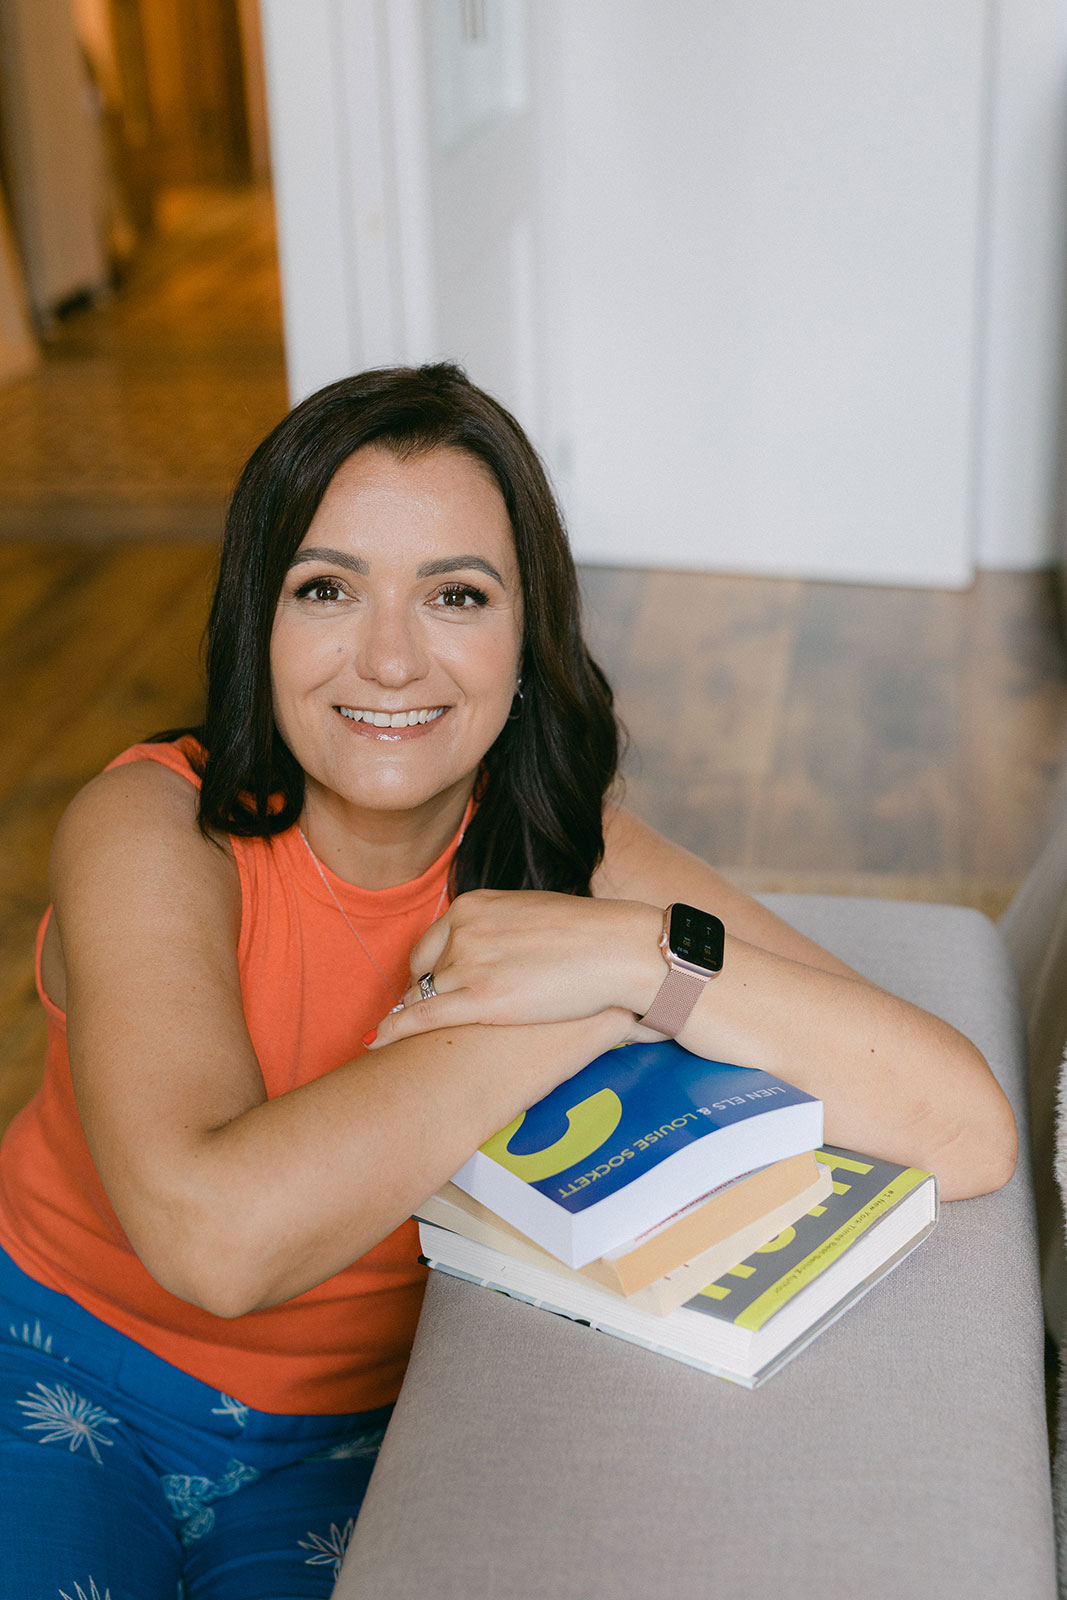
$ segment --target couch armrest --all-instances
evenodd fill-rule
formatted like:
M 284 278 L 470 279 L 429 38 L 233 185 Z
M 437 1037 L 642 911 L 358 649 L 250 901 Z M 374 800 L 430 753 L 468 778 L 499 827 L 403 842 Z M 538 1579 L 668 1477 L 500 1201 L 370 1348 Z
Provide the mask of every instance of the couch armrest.
M 1024 1138 L 1017 1176 L 998 1194 L 944 1206 L 938 1228 L 921 1248 L 765 1386 L 751 1392 L 474 1286 L 433 1274 L 406 1382 L 336 1591 L 337 1600 L 510 1600 L 649 1597 L 813 1600 L 858 1593 L 894 1600 L 1049 1600 L 1056 1592 L 1043 1374 L 1043 1340 L 1032 1193 Z M 780 913 L 877 981 L 953 1021 L 979 1044 L 1011 1097 L 1024 1132 L 1023 1033 L 1014 980 L 1001 937 L 985 917 L 962 908 L 832 898 L 767 897 Z

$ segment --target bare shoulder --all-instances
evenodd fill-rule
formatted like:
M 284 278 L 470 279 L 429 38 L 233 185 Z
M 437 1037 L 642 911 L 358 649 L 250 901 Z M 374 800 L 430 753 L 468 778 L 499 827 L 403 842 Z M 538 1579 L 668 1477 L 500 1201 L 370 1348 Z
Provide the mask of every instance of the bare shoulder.
M 700 857 L 668 839 L 623 807 L 608 805 L 604 814 L 605 855 L 593 879 L 593 895 L 600 898 L 634 899 L 662 907 L 676 900 L 694 904 L 721 917 L 729 934 L 764 949 L 811 966 L 843 975 L 856 976 L 845 964 L 793 928 Z
M 195 818 L 197 793 L 193 784 L 172 769 L 152 760 L 135 761 L 101 772 L 78 792 L 67 807 L 57 832 L 57 840 L 87 827 L 93 829 L 112 815 L 131 821 L 140 813 L 163 819 L 169 816 Z
M 231 847 L 223 837 L 217 842 L 205 838 L 197 825 L 197 790 L 186 778 L 156 762 L 145 760 L 110 769 L 95 777 L 74 797 L 61 819 L 53 842 L 51 868 L 53 892 L 61 889 L 73 874 L 76 878 L 99 867 L 120 869 L 124 879 L 136 872 L 192 872 L 206 883 L 215 881 L 220 889 L 237 884 Z
M 231 962 L 240 923 L 240 885 L 229 841 L 205 839 L 197 824 L 197 791 L 187 779 L 155 762 L 142 761 L 105 771 L 85 786 L 70 803 L 55 834 L 50 863 L 50 893 L 56 913 L 49 923 L 42 952 L 42 973 L 47 994 L 65 1010 L 72 964 L 102 979 L 105 966 L 114 973 L 130 961 L 144 961 L 148 951 L 166 946 L 174 953 L 194 942 L 205 955 Z

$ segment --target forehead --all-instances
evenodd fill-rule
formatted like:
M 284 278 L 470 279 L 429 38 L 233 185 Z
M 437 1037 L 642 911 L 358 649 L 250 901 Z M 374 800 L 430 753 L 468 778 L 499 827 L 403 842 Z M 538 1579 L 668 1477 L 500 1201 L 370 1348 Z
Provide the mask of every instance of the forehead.
M 454 554 L 461 548 L 478 553 L 488 551 L 515 566 L 514 540 L 505 502 L 493 475 L 480 460 L 458 449 L 437 449 L 402 459 L 387 449 L 372 444 L 349 456 L 332 478 L 300 546 L 320 544 L 327 530 L 333 543 L 342 538 L 348 547 L 365 546 L 361 553 L 371 555 L 383 544 L 391 549 Z

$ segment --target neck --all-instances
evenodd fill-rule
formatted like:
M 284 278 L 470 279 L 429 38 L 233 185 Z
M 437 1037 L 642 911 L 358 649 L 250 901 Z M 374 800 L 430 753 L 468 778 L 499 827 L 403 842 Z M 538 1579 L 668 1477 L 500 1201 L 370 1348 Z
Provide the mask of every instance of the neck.
M 441 855 L 460 827 L 473 786 L 473 780 L 464 782 L 410 811 L 365 810 L 350 805 L 337 795 L 319 788 L 309 779 L 300 825 L 315 855 L 342 880 L 367 889 L 387 888 L 416 879 Z

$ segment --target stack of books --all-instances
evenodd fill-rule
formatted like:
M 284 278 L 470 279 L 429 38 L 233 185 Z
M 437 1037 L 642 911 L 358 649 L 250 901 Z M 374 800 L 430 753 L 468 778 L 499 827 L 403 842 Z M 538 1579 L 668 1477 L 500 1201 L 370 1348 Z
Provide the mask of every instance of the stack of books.
M 769 1377 L 915 1247 L 935 1225 L 938 1203 L 936 1179 L 928 1173 L 822 1144 L 822 1102 L 764 1072 L 705 1060 L 670 1042 L 628 1045 L 599 1057 L 482 1146 L 446 1186 L 418 1209 L 422 1253 L 428 1264 L 752 1388 Z

